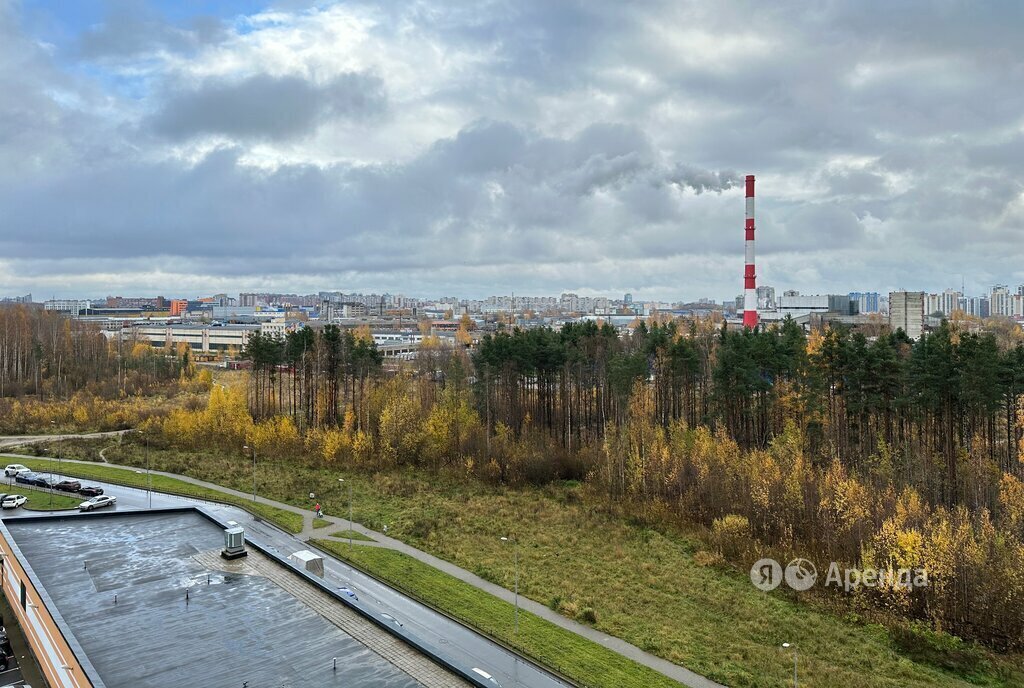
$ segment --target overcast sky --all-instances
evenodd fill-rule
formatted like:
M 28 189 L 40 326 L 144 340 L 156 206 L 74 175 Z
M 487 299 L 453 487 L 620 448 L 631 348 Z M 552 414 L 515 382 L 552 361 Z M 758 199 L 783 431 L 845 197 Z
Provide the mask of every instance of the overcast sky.
M 633 292 L 637 299 L 731 298 L 742 290 L 744 174 L 757 175 L 758 283 L 810 293 L 960 287 L 977 294 L 994 283 L 1024 284 L 1024 2 L 935 2 L 619 2 L 545 0 L 384 2 L 128 2 L 0 0 L 0 296 L 200 295 L 222 291 L 375 291 L 427 296 Z

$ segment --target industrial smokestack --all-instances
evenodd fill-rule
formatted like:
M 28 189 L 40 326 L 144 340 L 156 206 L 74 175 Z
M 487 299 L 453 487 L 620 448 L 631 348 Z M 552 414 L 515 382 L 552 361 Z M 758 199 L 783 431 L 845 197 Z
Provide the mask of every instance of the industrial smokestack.
M 758 323 L 754 239 L 755 235 L 754 204 L 754 194 L 755 176 L 747 175 L 745 180 L 746 198 L 745 243 L 744 300 L 743 326 L 752 329 L 756 328 Z

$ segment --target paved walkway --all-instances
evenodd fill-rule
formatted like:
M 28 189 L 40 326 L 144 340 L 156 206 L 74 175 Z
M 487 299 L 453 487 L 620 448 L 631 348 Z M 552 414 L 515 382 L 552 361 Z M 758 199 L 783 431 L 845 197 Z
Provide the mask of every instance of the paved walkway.
M 94 438 L 113 437 L 122 435 L 131 431 L 127 430 L 78 434 L 23 435 L 24 436 L 4 436 L 0 437 L 0 448 L 5 447 L 10 447 L 25 444 L 33 444 L 50 441 L 72 439 L 85 439 Z
M 545 605 L 520 595 L 518 604 L 521 608 L 556 625 L 586 638 L 638 663 L 649 667 L 691 688 L 724 688 L 723 686 L 683 667 L 651 654 L 623 640 L 567 618 Z M 353 544 L 386 548 L 401 552 L 499 598 L 511 604 L 515 602 L 514 593 L 449 562 L 354 522 L 350 529 L 372 538 L 375 542 L 353 540 Z M 258 496 L 256 502 L 302 515 L 304 519 L 304 528 L 296 537 L 304 541 L 314 538 L 321 538 L 349 528 L 349 520 L 329 516 L 324 516 L 332 525 L 319 528 L 313 526 L 314 516 L 310 510 Z M 151 474 L 160 475 L 216 490 L 251 500 L 252 494 L 182 475 L 153 470 Z M 106 463 L 107 467 L 135 472 L 137 467 Z M 93 462 L 64 459 L 64 463 L 96 464 Z M 11 454 L 7 455 L 16 458 L 26 458 Z M 0 438 L 1 447 L 4 439 Z

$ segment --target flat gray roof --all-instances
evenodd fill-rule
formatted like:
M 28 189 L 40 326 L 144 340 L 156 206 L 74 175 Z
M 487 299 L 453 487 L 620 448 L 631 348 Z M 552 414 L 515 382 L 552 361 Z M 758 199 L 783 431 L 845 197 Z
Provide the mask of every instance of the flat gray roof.
M 224 548 L 222 530 L 195 512 L 115 515 L 104 518 L 52 518 L 21 522 L 9 518 L 4 524 L 107 688 L 176 688 L 192 686 L 267 688 L 331 687 L 357 688 L 375 686 L 403 688 L 421 684 L 353 638 L 277 584 L 261 576 L 229 573 L 197 562 Z M 337 672 L 331 667 L 337 656 Z

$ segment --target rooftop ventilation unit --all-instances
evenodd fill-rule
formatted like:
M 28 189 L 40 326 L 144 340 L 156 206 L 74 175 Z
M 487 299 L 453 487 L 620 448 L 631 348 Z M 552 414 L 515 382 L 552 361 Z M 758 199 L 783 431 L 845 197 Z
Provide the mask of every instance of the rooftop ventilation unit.
M 302 550 L 292 554 L 287 558 L 297 566 L 318 577 L 324 577 L 324 561 L 322 557 L 308 550 Z
M 247 552 L 245 548 L 244 528 L 236 526 L 224 529 L 224 537 L 225 547 L 221 554 L 222 557 L 229 560 L 240 558 L 247 556 Z

